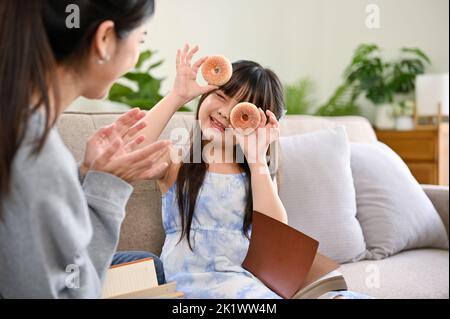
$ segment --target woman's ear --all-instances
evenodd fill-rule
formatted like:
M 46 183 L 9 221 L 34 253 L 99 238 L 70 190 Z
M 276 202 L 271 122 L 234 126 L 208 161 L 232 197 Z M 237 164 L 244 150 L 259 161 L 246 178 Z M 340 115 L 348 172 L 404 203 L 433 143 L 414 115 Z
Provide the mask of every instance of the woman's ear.
M 97 63 L 102 64 L 107 63 L 115 53 L 117 38 L 114 26 L 114 21 L 108 20 L 101 23 L 98 28 L 94 36 L 93 43 L 94 52 L 98 58 Z

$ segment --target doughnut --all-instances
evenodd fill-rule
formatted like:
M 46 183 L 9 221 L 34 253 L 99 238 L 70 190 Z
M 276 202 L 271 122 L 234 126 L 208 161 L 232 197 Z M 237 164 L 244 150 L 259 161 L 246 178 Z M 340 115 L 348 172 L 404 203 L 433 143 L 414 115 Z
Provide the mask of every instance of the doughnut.
M 248 134 L 253 131 L 258 127 L 260 123 L 261 117 L 260 113 L 258 109 L 254 104 L 246 102 L 236 104 L 231 111 L 230 118 L 230 122 L 233 127 L 242 129 L 244 132 L 244 134 Z
M 213 85 L 219 86 L 223 85 L 229 81 L 232 75 L 232 65 L 230 61 L 226 57 L 219 55 L 214 55 L 216 56 L 211 56 L 206 59 L 202 66 L 202 75 L 205 80 L 208 84 Z

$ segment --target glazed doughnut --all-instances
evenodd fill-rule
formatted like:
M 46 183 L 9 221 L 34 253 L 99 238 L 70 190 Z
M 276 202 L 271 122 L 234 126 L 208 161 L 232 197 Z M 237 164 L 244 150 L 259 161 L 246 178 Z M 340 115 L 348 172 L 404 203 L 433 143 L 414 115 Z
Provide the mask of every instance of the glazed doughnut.
M 208 84 L 213 85 L 219 86 L 223 85 L 229 81 L 232 75 L 232 65 L 230 61 L 226 57 L 218 55 L 208 57 L 206 61 L 202 64 L 202 75 L 205 80 Z
M 233 127 L 242 129 L 247 134 L 251 132 L 257 128 L 260 123 L 261 117 L 260 113 L 258 109 L 254 104 L 246 102 L 242 102 L 233 107 L 231 111 L 230 118 L 230 122 Z

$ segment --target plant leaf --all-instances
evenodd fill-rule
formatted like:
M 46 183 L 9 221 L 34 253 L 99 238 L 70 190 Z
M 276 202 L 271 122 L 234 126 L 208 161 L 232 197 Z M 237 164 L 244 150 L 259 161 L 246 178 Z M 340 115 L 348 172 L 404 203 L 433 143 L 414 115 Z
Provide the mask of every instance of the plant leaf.
M 136 69 L 140 69 L 145 61 L 146 61 L 152 57 L 153 53 L 152 51 L 148 50 L 141 53 L 137 62 L 135 66 Z
M 313 89 L 313 85 L 312 81 L 308 78 L 300 79 L 297 83 L 290 85 L 285 85 L 284 89 L 285 103 L 287 110 L 287 114 L 308 114 L 312 107 L 314 103 L 311 96 Z
M 117 99 L 121 97 L 122 96 L 127 96 L 133 94 L 134 92 L 132 89 L 126 86 L 119 83 L 114 83 L 111 88 L 109 92 L 109 99 Z
M 151 70 L 160 66 L 164 61 L 162 60 L 159 61 L 154 63 L 150 65 L 147 69 L 147 73 Z
M 180 112 L 191 112 L 194 111 L 187 106 L 183 106 L 177 110 Z
M 410 48 L 406 47 L 401 49 L 402 52 L 411 53 L 415 54 L 420 57 L 424 60 L 430 64 L 431 64 L 431 60 L 430 59 L 423 51 L 418 48 Z
M 130 106 L 134 107 L 138 107 L 142 109 L 149 110 L 161 100 L 163 98 L 160 96 L 152 98 L 135 98 L 129 99 L 125 98 L 121 100 L 121 102 Z
M 146 71 L 142 70 L 145 62 L 149 61 L 156 52 L 156 51 L 147 50 L 141 53 L 135 67 L 135 70 L 124 75 L 123 78 L 128 80 L 137 84 L 138 89 L 136 92 L 131 88 L 119 83 L 115 83 L 112 87 L 108 95 L 109 100 L 127 104 L 134 107 L 139 107 L 143 109 L 150 109 L 162 99 L 162 97 L 159 93 L 161 86 L 162 79 L 158 79 L 149 74 L 150 70 L 159 66 L 163 63 L 163 59 L 150 65 Z

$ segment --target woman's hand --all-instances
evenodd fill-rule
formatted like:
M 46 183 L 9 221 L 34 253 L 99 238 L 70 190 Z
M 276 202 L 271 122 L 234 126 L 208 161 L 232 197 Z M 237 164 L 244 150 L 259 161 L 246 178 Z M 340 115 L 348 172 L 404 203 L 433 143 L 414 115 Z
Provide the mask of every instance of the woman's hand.
M 211 85 L 200 86 L 196 80 L 199 69 L 208 57 L 199 58 L 191 67 L 191 62 L 194 55 L 199 50 L 198 46 L 191 49 L 187 43 L 182 51 L 178 50 L 176 58 L 176 69 L 177 73 L 172 92 L 171 93 L 179 102 L 180 106 L 181 106 L 198 96 L 218 88 L 217 86 Z
M 103 153 L 111 145 L 114 140 L 119 139 L 123 140 L 125 144 L 123 148 L 118 150 L 118 155 L 124 153 L 133 149 L 133 147 L 141 143 L 144 139 L 141 135 L 132 141 L 130 139 L 147 125 L 143 122 L 135 127 L 133 126 L 145 116 L 145 112 L 141 111 L 137 108 L 134 108 L 126 113 L 113 123 L 99 130 L 92 136 L 88 139 L 85 151 L 84 160 L 80 168 L 82 175 L 85 175 L 87 171 L 91 166 L 95 159 Z
M 168 163 L 159 161 L 169 151 L 170 141 L 159 141 L 140 149 L 119 155 L 123 144 L 121 140 L 117 139 L 106 149 L 104 153 L 97 158 L 92 164 L 91 169 L 112 174 L 130 183 L 139 180 L 147 180 L 156 178 L 165 172 L 168 166 Z
M 132 172 L 137 168 L 134 166 L 124 166 L 127 170 L 127 174 L 118 169 L 113 165 L 111 166 L 109 162 L 117 163 L 125 165 L 135 165 L 132 160 L 128 161 L 126 155 L 133 153 L 137 146 L 143 142 L 145 138 L 141 136 L 133 138 L 139 131 L 146 127 L 146 123 L 142 122 L 136 125 L 145 115 L 145 112 L 135 108 L 122 116 L 114 123 L 101 129 L 92 136 L 87 142 L 84 160 L 80 168 L 80 171 L 83 177 L 89 169 L 108 172 L 129 181 L 139 179 L 139 174 Z M 147 171 L 151 169 L 151 164 L 160 157 L 155 157 L 149 156 L 165 148 L 164 143 L 155 144 L 153 147 L 144 148 L 149 152 L 144 152 L 150 158 L 143 163 L 150 166 L 146 167 Z M 149 174 L 144 174 L 146 179 L 151 179 L 153 175 Z M 156 171 L 159 171 L 165 167 L 155 167 Z M 111 153 L 113 149 L 114 153 Z
M 242 129 L 233 129 L 233 132 L 250 166 L 253 164 L 266 164 L 266 156 L 269 145 L 279 138 L 279 124 L 274 113 L 267 109 L 265 114 L 261 108 L 258 108 L 261 116 L 259 127 L 249 134 L 247 135 L 243 134 Z

